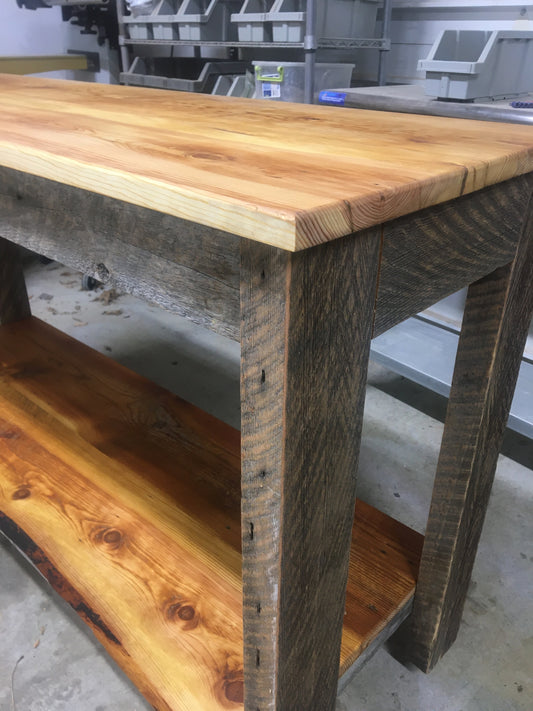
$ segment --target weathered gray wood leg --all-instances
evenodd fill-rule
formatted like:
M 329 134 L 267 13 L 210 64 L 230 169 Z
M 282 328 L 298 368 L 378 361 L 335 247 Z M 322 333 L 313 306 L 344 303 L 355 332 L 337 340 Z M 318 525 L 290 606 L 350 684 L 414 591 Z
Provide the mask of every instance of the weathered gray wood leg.
M 31 314 L 20 257 L 20 251 L 17 246 L 0 237 L 0 325 L 28 318 Z
M 407 642 L 409 659 L 428 672 L 452 644 L 457 635 L 502 441 L 533 309 L 533 221 L 531 204 L 514 261 L 471 285 L 468 294 L 437 472 L 412 616 L 401 638 Z
M 245 711 L 331 711 L 335 704 L 350 543 L 354 511 L 356 475 L 375 294 L 380 234 L 376 229 L 294 254 L 243 239 L 241 247 L 241 309 L 242 495 L 245 704 Z

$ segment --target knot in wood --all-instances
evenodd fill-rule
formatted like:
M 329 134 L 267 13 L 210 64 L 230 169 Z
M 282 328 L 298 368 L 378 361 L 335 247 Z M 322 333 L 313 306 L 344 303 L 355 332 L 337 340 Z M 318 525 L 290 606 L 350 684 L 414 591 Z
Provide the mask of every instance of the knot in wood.
M 188 630 L 193 629 L 198 625 L 199 617 L 194 606 L 188 602 L 177 600 L 175 598 L 165 605 L 165 615 L 169 621 L 186 623 L 182 625 L 183 629 Z
M 93 534 L 94 541 L 98 544 L 105 544 L 110 550 L 115 550 L 121 547 L 124 542 L 124 534 L 119 529 L 108 527 L 104 527 L 96 530 Z
M 190 605 L 186 605 L 181 607 L 178 611 L 178 617 L 183 620 L 188 621 L 192 620 L 195 616 L 195 612 L 194 608 Z
M 19 437 L 19 433 L 13 429 L 7 429 L 3 430 L 0 430 L 0 438 L 5 439 L 16 439 Z
M 31 490 L 27 487 L 19 487 L 12 495 L 12 499 L 15 500 L 20 500 L 25 499 L 31 496 Z
M 244 703 L 244 682 L 241 680 L 234 680 L 226 683 L 225 686 L 225 694 L 228 700 L 237 703 Z
M 103 536 L 103 541 L 108 544 L 113 546 L 117 546 L 121 544 L 123 538 L 122 534 L 119 530 L 115 529 L 110 529 L 105 532 Z

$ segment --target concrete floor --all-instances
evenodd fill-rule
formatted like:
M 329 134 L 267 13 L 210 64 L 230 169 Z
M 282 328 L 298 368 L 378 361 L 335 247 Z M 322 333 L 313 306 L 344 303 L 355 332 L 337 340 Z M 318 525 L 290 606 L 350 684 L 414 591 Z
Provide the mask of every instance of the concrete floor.
M 533 491 L 533 442 L 509 434 L 500 462 L 459 637 L 454 647 L 429 676 L 402 666 L 383 648 L 363 668 L 338 698 L 338 711 L 527 711 L 533 710 L 533 518 L 530 511 Z M 197 328 L 176 317 L 122 294 L 110 305 L 96 299 L 102 292 L 81 292 L 79 275 L 56 264 L 44 266 L 33 264 L 28 268 L 28 285 L 34 314 L 156 381 L 233 425 L 239 426 L 239 345 Z M 24 559 L 0 535 L 0 711 L 143 711 L 150 708 L 66 604 L 58 598 Z M 358 496 L 423 532 L 442 429 L 443 400 L 376 366 L 372 365 L 368 385 Z

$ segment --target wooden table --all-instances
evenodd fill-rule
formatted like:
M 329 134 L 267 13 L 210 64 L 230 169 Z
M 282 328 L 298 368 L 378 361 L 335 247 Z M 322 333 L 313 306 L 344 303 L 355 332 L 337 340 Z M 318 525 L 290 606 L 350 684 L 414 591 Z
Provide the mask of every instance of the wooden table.
M 340 674 L 346 676 L 413 611 L 401 631 L 403 656 L 429 671 L 456 636 L 533 305 L 533 243 L 531 211 L 533 136 L 529 127 L 293 105 L 4 76 L 0 80 L 0 360 L 0 504 L 2 528 L 81 615 L 154 706 L 167 711 L 332 711 Z M 355 505 L 357 463 L 370 338 L 465 285 L 470 285 L 433 497 L 423 548 L 421 536 L 360 501 Z M 170 308 L 207 327 L 241 341 L 242 434 L 31 317 L 18 255 L 20 244 Z

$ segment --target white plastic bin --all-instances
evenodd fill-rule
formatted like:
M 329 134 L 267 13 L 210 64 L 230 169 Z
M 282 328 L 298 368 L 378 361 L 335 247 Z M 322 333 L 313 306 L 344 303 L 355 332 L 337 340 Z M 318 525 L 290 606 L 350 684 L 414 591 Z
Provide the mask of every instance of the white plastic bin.
M 425 94 L 443 99 L 464 100 L 484 99 L 488 100 L 509 98 L 533 92 L 533 31 L 523 31 L 444 30 L 439 36 L 431 49 L 427 59 L 418 61 L 418 69 L 426 72 Z
M 282 62 L 254 61 L 256 89 L 253 98 L 292 102 L 304 102 L 304 93 L 305 65 L 301 62 Z M 320 90 L 342 87 L 349 87 L 354 66 L 353 64 L 330 63 L 316 63 L 315 68 L 314 95 L 316 99 Z

